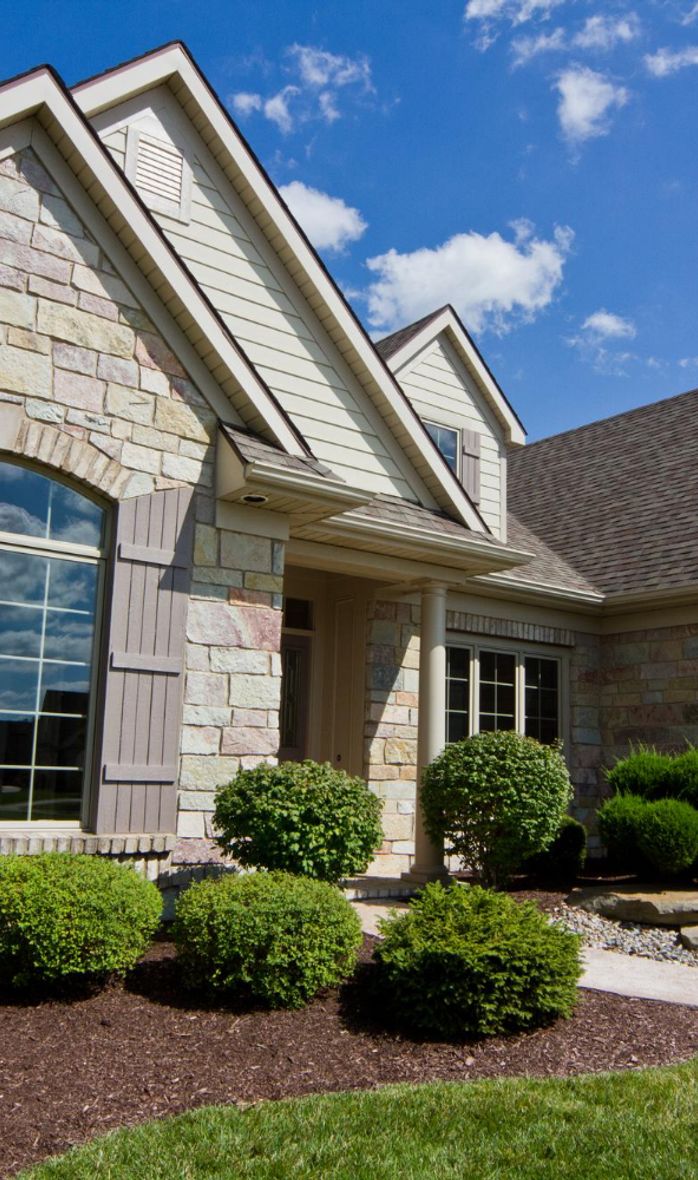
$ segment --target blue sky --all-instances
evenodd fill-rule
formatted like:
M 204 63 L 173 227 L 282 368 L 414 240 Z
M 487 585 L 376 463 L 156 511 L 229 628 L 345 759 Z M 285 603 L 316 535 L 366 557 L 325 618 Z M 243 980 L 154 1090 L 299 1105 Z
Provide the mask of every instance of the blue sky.
M 0 72 L 6 77 L 49 60 L 69 84 L 173 38 L 185 41 L 305 226 L 364 322 L 377 337 L 449 301 L 457 307 L 534 439 L 698 386 L 698 163 L 696 114 L 698 91 L 698 2 L 690 0 L 412 0 L 322 0 L 170 2 L 42 2 L 24 2 L 4 9 Z

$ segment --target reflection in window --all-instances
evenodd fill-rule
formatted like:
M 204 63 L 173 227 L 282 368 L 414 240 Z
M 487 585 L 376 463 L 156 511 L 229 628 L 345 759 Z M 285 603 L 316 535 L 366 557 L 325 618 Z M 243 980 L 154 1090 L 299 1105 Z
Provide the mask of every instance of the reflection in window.
M 469 735 L 470 689 L 470 651 L 464 648 L 447 647 L 447 742 L 459 741 Z
M 516 657 L 510 653 L 481 651 L 480 656 L 480 694 L 479 725 L 480 731 L 511 730 L 515 728 L 516 722 L 515 692 L 516 670 Z
M 0 535 L 0 606 L 0 821 L 79 820 L 82 803 L 99 570 L 98 556 L 103 537 L 103 510 L 76 492 L 27 468 L 0 462 Z M 84 553 L 84 546 L 94 549 L 93 558 Z M 32 547 L 21 551 L 22 542 Z
M 558 661 L 531 657 L 525 657 L 525 733 L 546 744 L 552 743 L 558 736 Z
M 425 421 L 424 426 L 448 465 L 454 473 L 458 474 L 459 430 L 442 426 Z

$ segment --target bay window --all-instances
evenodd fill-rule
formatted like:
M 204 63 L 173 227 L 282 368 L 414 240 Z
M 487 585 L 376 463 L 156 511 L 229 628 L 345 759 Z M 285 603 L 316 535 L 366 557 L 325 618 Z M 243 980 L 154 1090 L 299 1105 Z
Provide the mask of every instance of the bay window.
M 547 744 L 562 736 L 560 658 L 537 655 L 524 651 L 477 644 L 470 645 L 450 643 L 446 648 L 447 691 L 446 742 L 457 741 L 474 733 L 498 730 L 515 730 Z

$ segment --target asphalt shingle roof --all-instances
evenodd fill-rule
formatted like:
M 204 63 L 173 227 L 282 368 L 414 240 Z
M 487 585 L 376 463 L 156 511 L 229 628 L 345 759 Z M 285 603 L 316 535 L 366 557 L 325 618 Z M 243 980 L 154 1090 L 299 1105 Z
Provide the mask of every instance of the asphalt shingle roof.
M 677 587 L 698 581 L 698 389 L 528 445 L 509 454 L 508 504 L 516 520 L 570 570 L 572 576 L 607 594 Z M 509 576 L 529 579 L 536 567 L 535 561 Z M 532 548 L 524 539 L 511 535 L 511 543 Z
M 381 356 L 385 360 L 395 354 L 427 325 L 444 311 L 445 307 L 440 307 L 417 321 L 399 329 L 393 333 L 374 343 L 377 350 Z

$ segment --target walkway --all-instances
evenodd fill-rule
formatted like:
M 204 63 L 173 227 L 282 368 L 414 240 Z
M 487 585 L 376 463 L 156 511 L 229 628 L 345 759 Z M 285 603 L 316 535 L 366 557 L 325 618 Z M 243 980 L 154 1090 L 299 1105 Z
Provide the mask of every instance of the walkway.
M 634 997 L 649 999 L 698 1007 L 698 968 L 593 948 L 583 950 L 584 973 L 580 981 L 580 987 Z M 361 919 L 364 933 L 374 935 L 378 933 L 377 921 L 396 909 L 407 909 L 407 903 L 363 900 L 353 903 Z

